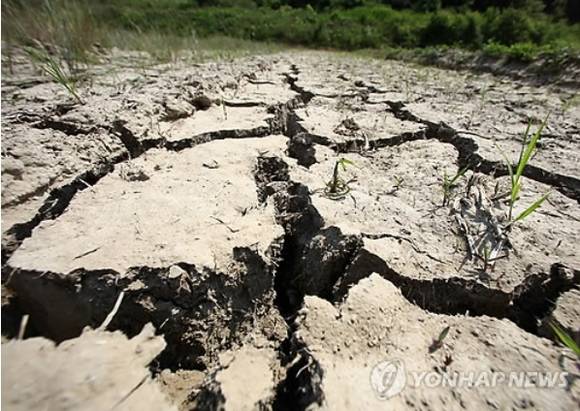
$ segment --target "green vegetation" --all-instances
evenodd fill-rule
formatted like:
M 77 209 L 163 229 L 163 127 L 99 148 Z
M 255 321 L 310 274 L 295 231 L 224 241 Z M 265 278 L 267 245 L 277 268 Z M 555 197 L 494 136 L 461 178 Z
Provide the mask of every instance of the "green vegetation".
M 570 336 L 561 328 L 554 322 L 550 322 L 551 327 L 558 338 L 564 345 L 574 352 L 576 356 L 580 357 L 580 348 L 574 339 Z
M 538 129 L 532 136 L 528 142 L 528 140 L 531 124 L 530 122 L 523 136 L 522 145 L 515 173 L 511 163 L 502 151 L 510 177 L 511 187 L 509 200 L 508 223 L 508 228 L 517 222 L 522 220 L 534 212 L 549 197 L 550 191 L 542 196 L 531 205 L 519 214 L 517 217 L 513 218 L 513 209 L 515 204 L 518 200 L 522 185 L 521 180 L 524 170 L 529 161 L 532 157 L 536 150 L 537 144 L 541 136 L 541 134 L 548 120 L 548 115 Z
M 450 330 L 450 326 L 446 326 L 442 331 L 436 339 L 434 339 L 430 347 L 429 346 L 429 351 L 432 353 L 436 351 L 442 347 L 444 339 L 446 338 Z
M 444 172 L 442 185 L 443 197 L 443 202 L 442 206 L 448 205 L 452 191 L 456 186 L 459 179 L 464 176 L 468 169 L 469 168 L 465 167 L 457 172 L 456 175 L 449 179 L 446 169 Z
M 78 103 L 82 104 L 83 102 L 76 89 L 77 78 L 71 73 L 70 67 L 68 73 L 63 64 L 60 62 L 39 44 L 38 48 L 28 47 L 25 50 L 35 64 L 39 65 L 40 69 L 51 78 L 66 89 Z
M 122 26 L 114 19 L 110 19 L 109 13 L 116 9 L 115 2 L 79 0 L 9 0 L 2 3 L 2 15 L 4 19 L 2 28 L 3 48 L 3 60 L 10 69 L 12 54 L 11 45 L 18 45 L 46 51 L 72 74 L 82 71 L 83 66 L 96 60 L 95 56 L 104 48 L 117 47 L 121 49 L 147 52 L 158 63 L 170 62 L 185 55 L 195 62 L 200 62 L 217 58 L 233 58 L 247 55 L 277 52 L 282 50 L 282 45 L 265 42 L 259 42 L 219 35 L 200 37 L 193 31 L 186 35 L 180 32 L 168 30 L 159 30 L 152 26 L 145 27 L 134 24 Z M 144 2 L 127 1 L 127 4 L 135 4 Z
M 276 10 L 266 7 L 253 8 L 229 7 L 198 8 L 190 2 L 172 1 L 173 7 L 164 5 L 143 7 L 143 1 L 134 1 L 119 5 L 111 15 L 118 25 L 129 28 L 135 25 L 142 27 L 153 27 L 157 30 L 175 32 L 187 35 L 193 30 L 201 37 L 218 34 L 253 40 L 282 42 L 290 44 L 350 50 L 367 48 L 402 47 L 409 48 L 447 45 L 478 49 L 488 43 L 510 46 L 522 43 L 537 46 L 552 44 L 554 47 L 568 45 L 580 48 L 580 27 L 558 22 L 545 15 L 529 16 L 520 10 L 512 9 L 503 10 L 489 9 L 484 12 L 445 10 L 426 13 L 410 9 L 396 10 L 387 6 L 369 3 L 355 8 L 328 7 L 318 11 L 309 6 L 302 8 L 281 7 Z
M 580 48 L 580 6 L 577 0 L 461 0 L 318 0 L 310 2 L 293 0 L 108 0 L 7 0 L 1 5 L 4 19 L 3 38 L 11 42 L 29 43 L 32 39 L 57 46 L 66 51 L 64 58 L 85 61 L 90 57 L 87 52 L 95 45 L 128 47 L 135 46 L 155 51 L 163 59 L 171 59 L 177 47 L 198 48 L 200 40 L 216 36 L 245 40 L 347 50 L 364 49 L 384 50 L 406 48 L 458 47 L 482 51 L 491 56 L 504 55 L 527 62 L 544 53 L 576 53 Z
M 326 184 L 325 193 L 326 196 L 332 199 L 340 199 L 350 192 L 349 184 L 353 180 L 347 181 L 343 180 L 339 175 L 340 168 L 342 168 L 345 173 L 346 171 L 346 165 L 354 165 L 353 162 L 344 158 L 340 158 L 342 159 L 337 160 L 334 167 L 332 179 Z

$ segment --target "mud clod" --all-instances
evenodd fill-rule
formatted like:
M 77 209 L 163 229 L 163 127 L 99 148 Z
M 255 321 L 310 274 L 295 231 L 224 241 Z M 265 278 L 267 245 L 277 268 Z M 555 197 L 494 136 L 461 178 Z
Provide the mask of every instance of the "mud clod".
M 2 357 L 3 379 L 2 383 L 3 405 L 15 410 L 45 409 L 96 409 L 121 407 L 125 409 L 152 409 L 177 410 L 161 392 L 158 384 L 152 380 L 147 367 L 165 345 L 162 337 L 154 335 L 154 329 L 149 323 L 141 332 L 129 339 L 120 332 L 110 332 L 99 330 L 85 330 L 81 336 L 67 341 L 57 346 L 47 339 L 38 337 L 24 340 L 14 340 L 2 345 Z

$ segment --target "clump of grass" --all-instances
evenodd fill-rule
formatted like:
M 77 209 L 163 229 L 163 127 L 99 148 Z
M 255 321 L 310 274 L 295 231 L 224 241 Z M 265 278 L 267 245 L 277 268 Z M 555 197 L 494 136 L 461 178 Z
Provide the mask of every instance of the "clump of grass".
M 2 16 L 5 24 L 2 29 L 3 38 L 9 43 L 20 44 L 29 46 L 40 43 L 52 49 L 53 54 L 59 54 L 60 59 L 65 62 L 70 72 L 75 72 L 79 63 L 89 63 L 93 56 L 93 47 L 102 37 L 106 32 L 97 23 L 92 13 L 94 5 L 84 0 L 48 0 L 32 2 L 24 2 L 17 0 L 6 0 L 2 6 Z
M 456 187 L 458 182 L 460 178 L 464 176 L 468 169 L 468 167 L 465 167 L 457 172 L 451 179 L 445 170 L 444 172 L 442 185 L 443 197 L 443 201 L 442 206 L 448 205 L 452 191 Z
M 510 178 L 511 187 L 509 195 L 509 201 L 508 222 L 506 228 L 510 227 L 515 223 L 522 220 L 537 210 L 550 194 L 549 191 L 542 196 L 531 205 L 514 218 L 513 213 L 514 206 L 518 200 L 522 185 L 521 178 L 526 167 L 536 150 L 537 144 L 547 123 L 548 115 L 538 129 L 532 136 L 528 142 L 531 123 L 529 123 L 523 136 L 522 145 L 515 173 L 509 160 L 506 156 L 504 152 L 502 152 L 509 174 Z
M 340 199 L 350 192 L 349 184 L 353 180 L 346 181 L 341 178 L 339 174 L 341 168 L 345 173 L 348 165 L 354 166 L 354 162 L 344 158 L 340 158 L 342 159 L 337 160 L 334 167 L 332 179 L 326 184 L 325 192 L 326 196 L 332 199 Z
M 549 322 L 550 326 L 560 341 L 567 347 L 574 352 L 576 356 L 580 357 L 580 348 L 574 339 L 571 337 L 561 328 L 554 322 Z
M 77 92 L 76 83 L 76 78 L 71 73 L 67 73 L 67 71 L 61 63 L 39 44 L 39 48 L 28 47 L 24 49 L 31 58 L 39 67 L 42 71 L 56 82 L 65 88 L 78 104 L 83 104 L 83 101 Z

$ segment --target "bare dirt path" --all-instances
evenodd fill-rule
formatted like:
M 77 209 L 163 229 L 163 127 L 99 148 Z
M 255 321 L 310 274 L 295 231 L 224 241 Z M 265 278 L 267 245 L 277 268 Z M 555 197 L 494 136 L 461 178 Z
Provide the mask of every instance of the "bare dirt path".
M 315 52 L 300 52 L 204 64 L 143 65 L 138 54 L 112 54 L 107 63 L 90 68 L 90 81 L 79 89 L 85 104 L 74 104 L 62 89 L 38 76 L 26 60 L 16 58 L 14 73 L 3 78 L 2 109 L 2 221 L 3 335 L 13 338 L 22 314 L 30 314 L 29 333 L 59 342 L 94 343 L 86 326 L 99 327 L 123 290 L 125 296 L 109 327 L 136 339 L 149 322 L 166 341 L 140 367 L 149 366 L 154 380 L 136 384 L 138 396 L 149 388 L 158 402 L 159 388 L 179 409 L 384 409 L 576 409 L 580 400 L 573 353 L 555 344 L 548 322 L 557 321 L 572 337 L 580 337 L 579 293 L 580 273 L 580 107 L 574 103 L 577 90 L 559 86 L 539 86 L 513 79 Z M 500 385 L 494 388 L 445 385 L 419 386 L 409 381 L 395 394 L 385 391 L 386 360 L 408 374 L 435 371 L 437 375 L 510 372 L 570 373 L 555 387 Z M 23 355 L 48 364 L 59 360 L 61 346 L 41 355 L 49 341 L 37 337 L 3 343 L 3 373 L 20 368 L 19 380 L 3 380 L 3 403 L 30 407 L 9 384 L 39 383 L 34 361 L 17 361 Z M 515 206 L 515 216 L 548 191 L 550 195 L 538 211 L 507 229 L 509 179 L 505 157 L 517 162 L 528 119 L 538 124 L 551 113 L 537 152 L 524 172 L 522 193 Z M 464 174 L 445 197 L 442 183 L 462 170 Z M 336 181 L 332 177 L 340 157 L 353 163 L 339 169 Z M 445 328 L 449 331 L 442 342 L 435 341 Z M 112 341 L 120 336 L 99 330 Z

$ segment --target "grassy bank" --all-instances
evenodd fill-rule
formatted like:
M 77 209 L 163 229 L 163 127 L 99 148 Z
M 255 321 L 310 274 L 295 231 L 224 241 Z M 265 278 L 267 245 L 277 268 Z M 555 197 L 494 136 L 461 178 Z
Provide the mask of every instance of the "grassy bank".
M 518 10 L 505 10 L 501 12 L 493 8 L 483 13 L 469 12 L 440 11 L 432 13 L 420 13 L 409 10 L 397 10 L 384 6 L 359 7 L 354 9 L 317 12 L 309 7 L 299 9 L 285 8 L 274 10 L 267 8 L 233 8 L 161 7 L 157 6 L 137 7 L 128 3 L 102 10 L 123 27 L 147 27 L 162 31 L 186 34 L 194 32 L 201 36 L 220 34 L 240 38 L 263 41 L 275 41 L 312 47 L 323 47 L 347 50 L 366 48 L 397 47 L 411 48 L 444 45 L 479 49 L 489 42 L 508 46 L 519 43 L 526 43 L 540 46 L 547 45 L 580 49 L 580 25 L 571 25 L 553 21 L 546 16 L 530 17 Z
M 78 58 L 86 58 L 86 52 L 95 44 L 145 50 L 162 58 L 167 58 L 180 49 L 197 49 L 208 38 L 234 38 L 241 42 L 245 40 L 344 50 L 372 49 L 458 47 L 473 50 L 484 50 L 491 55 L 509 55 L 516 59 L 529 60 L 541 53 L 577 53 L 580 49 L 580 24 L 569 25 L 543 14 L 528 15 L 518 9 L 489 9 L 483 12 L 443 10 L 432 12 L 419 12 L 411 9 L 395 10 L 388 6 L 374 5 L 345 9 L 327 9 L 317 12 L 311 7 L 297 8 L 283 7 L 276 9 L 265 7 L 199 7 L 195 2 L 186 0 L 105 0 L 90 2 L 79 0 L 53 0 L 37 1 L 7 0 L 2 4 L 3 22 L 3 39 L 8 42 L 31 44 L 34 40 L 57 46 Z M 247 42 L 236 47 L 249 47 Z M 224 46 L 218 42 L 213 46 Z

